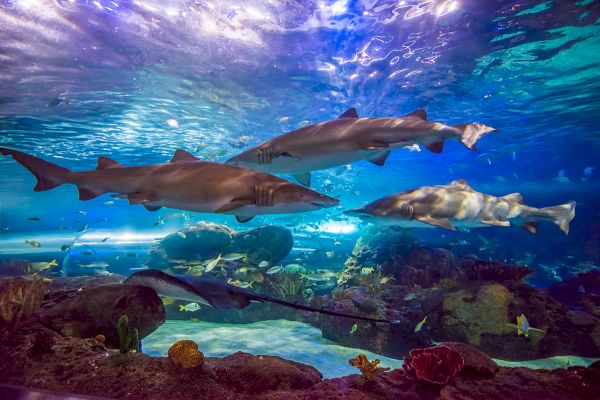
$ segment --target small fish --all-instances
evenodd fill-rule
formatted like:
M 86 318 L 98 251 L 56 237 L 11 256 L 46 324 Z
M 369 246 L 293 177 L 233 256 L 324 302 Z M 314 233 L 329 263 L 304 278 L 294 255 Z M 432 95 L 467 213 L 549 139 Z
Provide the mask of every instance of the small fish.
M 38 217 L 30 217 L 26 219 L 29 221 L 34 221 L 36 222 L 42 220 Z
M 534 331 L 537 332 L 545 333 L 544 331 L 539 329 L 530 327 L 529 322 L 525 315 L 521 314 L 516 317 L 517 321 L 517 322 L 516 326 L 518 335 L 523 335 L 528 338 L 530 332 Z
M 247 254 L 237 253 L 230 253 L 223 256 L 222 259 L 226 261 L 234 261 L 242 259 L 247 257 Z
M 306 126 L 310 124 L 310 121 L 308 120 L 303 120 L 298 123 L 298 128 L 301 128 Z
M 87 212 L 83 211 L 77 211 L 74 213 L 81 215 L 87 215 Z
M 413 145 L 405 146 L 402 148 L 408 150 L 411 152 L 420 152 L 421 150 L 420 146 L 417 144 L 411 144 Z
M 427 318 L 427 316 L 426 315 L 422 321 L 421 321 L 415 326 L 414 331 L 416 333 L 422 330 L 423 327 L 426 322 Z
M 409 293 L 404 296 L 403 300 L 406 301 L 414 300 L 417 296 L 415 293 Z
M 265 260 L 261 261 L 258 265 L 259 268 L 265 268 L 269 266 L 269 262 Z
M 210 261 L 209 262 L 206 266 L 205 272 L 209 272 L 213 270 L 222 259 L 221 254 L 219 254 L 218 257 Z
M 163 225 L 164 225 L 164 221 L 163 221 L 160 219 L 156 221 L 153 225 L 153 226 L 157 227 Z
M 116 203 L 113 201 L 107 201 L 103 204 L 106 206 L 114 205 Z
M 327 258 L 331 258 L 335 257 L 335 252 L 331 251 L 328 251 L 325 253 Z
M 96 263 L 80 264 L 79 263 L 79 267 L 84 268 L 96 268 L 100 269 L 101 268 L 105 268 L 109 267 L 109 264 L 105 262 L 94 262 Z
M 41 247 L 41 243 L 37 241 L 33 241 L 25 240 L 25 243 L 28 244 L 33 247 Z
M 365 267 L 360 270 L 361 275 L 368 275 L 374 272 L 374 268 L 370 267 Z
M 289 116 L 284 116 L 279 119 L 279 123 L 282 124 L 289 122 L 290 118 Z
M 184 305 L 179 305 L 179 311 L 182 312 L 182 311 L 193 312 L 197 311 L 201 309 L 201 307 L 198 303 L 194 302 Z
M 48 262 L 34 262 L 29 264 L 29 268 L 30 272 L 37 272 L 37 273 L 45 271 L 52 268 L 56 266 L 58 266 L 57 260 L 53 259 L 52 261 Z
M 185 233 L 180 231 L 176 232 L 176 234 L 184 239 L 188 238 L 187 237 Z
M 110 239 L 110 237 L 106 237 L 102 239 L 101 242 L 103 243 Z
M 381 278 L 379 282 L 381 284 L 386 284 L 396 279 L 392 276 L 385 276 Z
M 68 243 L 70 244 L 65 244 L 60 247 L 61 251 L 67 251 L 71 249 L 73 245 L 72 243 Z
M 349 332 L 350 335 L 352 335 L 357 331 L 358 327 L 358 325 L 357 324 L 353 324 Z
M 170 119 L 166 120 L 167 125 L 173 128 L 179 128 L 179 124 L 177 120 L 173 119 Z
M 282 271 L 283 269 L 283 267 L 281 266 L 274 266 L 270 268 L 265 272 L 270 275 L 278 273 Z
M 229 279 L 228 282 L 229 284 L 242 288 L 251 288 L 254 282 L 247 282 L 239 280 L 235 280 Z

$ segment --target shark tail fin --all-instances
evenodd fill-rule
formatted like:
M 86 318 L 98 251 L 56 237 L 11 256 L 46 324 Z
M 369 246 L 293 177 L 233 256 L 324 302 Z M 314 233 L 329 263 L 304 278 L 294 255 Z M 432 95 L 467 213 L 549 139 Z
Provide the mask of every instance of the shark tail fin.
M 575 208 L 576 204 L 575 201 L 571 201 L 568 203 L 556 206 L 542 208 L 541 210 L 546 213 L 547 216 L 551 218 L 554 223 L 568 236 L 569 230 L 569 223 L 574 219 L 575 215 Z
M 6 148 L 0 148 L 0 153 L 3 155 L 11 155 L 13 159 L 25 167 L 36 177 L 37 181 L 34 191 L 45 191 L 61 185 L 68 182 L 68 176 L 71 171 L 67 169 L 39 158 L 19 151 Z
M 454 125 L 453 128 L 456 128 L 462 132 L 460 140 L 466 147 L 472 150 L 476 151 L 476 144 L 478 140 L 489 133 L 497 130 L 491 127 L 487 126 L 483 124 L 475 123 L 470 124 Z
M 179 305 L 179 310 L 180 312 L 185 310 L 185 306 L 181 305 Z

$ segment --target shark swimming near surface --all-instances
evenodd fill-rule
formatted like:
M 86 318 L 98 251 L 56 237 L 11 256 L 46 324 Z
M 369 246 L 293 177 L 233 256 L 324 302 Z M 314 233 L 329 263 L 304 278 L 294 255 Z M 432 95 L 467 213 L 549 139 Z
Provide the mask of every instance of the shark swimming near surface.
M 9 155 L 35 175 L 37 182 L 34 191 L 45 191 L 64 184 L 73 184 L 77 186 L 80 200 L 90 200 L 105 193 L 114 192 L 114 196 L 128 199 L 130 204 L 141 204 L 150 212 L 166 207 L 197 212 L 233 214 L 239 222 L 247 222 L 256 215 L 307 212 L 340 204 L 338 200 L 272 175 L 250 169 L 200 160 L 184 150 L 177 150 L 169 163 L 141 166 L 126 167 L 107 157 L 99 157 L 96 170 L 88 171 L 72 171 L 34 156 L 19 151 L 0 147 L 0 154 Z
M 171 275 L 156 269 L 149 269 L 134 273 L 124 280 L 124 284 L 143 286 L 154 289 L 158 295 L 204 304 L 219 309 L 242 309 L 248 306 L 252 302 L 269 302 L 279 304 L 293 309 L 367 321 L 393 324 L 395 321 L 337 312 L 318 308 L 310 307 L 260 294 L 220 281 L 188 275 Z
M 448 139 L 458 139 L 468 148 L 475 150 L 477 140 L 496 129 L 478 123 L 474 123 L 452 126 L 427 120 L 427 116 L 424 110 L 417 110 L 412 113 L 399 118 L 360 118 L 355 109 L 351 108 L 336 119 L 308 126 L 280 135 L 229 159 L 227 163 L 251 168 L 271 173 L 280 173 L 293 175 L 298 181 L 306 186 L 310 186 L 310 172 L 347 164 L 360 160 L 367 160 L 379 166 L 383 165 L 392 150 L 417 144 L 422 145 L 434 153 L 439 153 L 443 150 L 444 141 Z
M 569 231 L 569 224 L 575 216 L 575 201 L 561 205 L 542 208 L 537 208 L 526 205 L 521 194 L 513 193 L 500 197 L 483 194 L 472 189 L 465 180 L 455 180 L 448 184 L 436 186 L 427 186 L 398 193 L 375 201 L 363 207 L 345 212 L 345 213 L 375 224 L 397 226 L 405 228 L 427 228 L 440 227 L 451 230 L 459 228 L 471 228 L 495 226 L 509 227 L 511 223 L 518 224 L 531 233 L 536 233 L 540 221 L 550 221 L 557 225 L 567 235 Z

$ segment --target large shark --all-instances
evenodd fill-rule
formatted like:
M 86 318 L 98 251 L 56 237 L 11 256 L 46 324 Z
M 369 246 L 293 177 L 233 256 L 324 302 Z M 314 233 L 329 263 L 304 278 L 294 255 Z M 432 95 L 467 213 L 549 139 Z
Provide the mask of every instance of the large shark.
M 164 207 L 207 213 L 222 213 L 235 215 L 239 222 L 245 222 L 257 215 L 305 212 L 338 205 L 338 200 L 269 174 L 235 166 L 203 161 L 183 150 L 177 150 L 169 163 L 143 166 L 126 167 L 107 157 L 99 157 L 96 170 L 88 171 L 73 171 L 16 150 L 0 147 L 0 154 L 11 156 L 35 175 L 37 181 L 34 191 L 45 191 L 66 183 L 77 185 L 80 200 L 88 200 L 108 192 L 117 192 L 116 197 L 128 198 L 130 204 L 141 204 L 151 212 Z
M 531 233 L 536 233 L 539 221 L 550 221 L 557 225 L 567 235 L 569 231 L 569 224 L 575 215 L 575 201 L 561 205 L 542 208 L 531 207 L 524 204 L 522 194 L 513 193 L 500 197 L 483 194 L 472 189 L 465 180 L 456 180 L 446 185 L 428 186 L 402 192 L 377 200 L 361 208 L 344 212 L 375 224 L 398 226 L 405 228 L 424 228 L 441 227 L 446 229 L 455 230 L 460 227 L 469 228 L 496 226 L 509 227 L 511 223 L 519 224 Z
M 125 280 L 124 284 L 143 286 L 154 289 L 158 295 L 205 304 L 218 309 L 241 309 L 246 307 L 252 302 L 270 302 L 296 309 L 330 315 L 374 322 L 392 323 L 393 321 L 382 319 L 337 312 L 329 310 L 305 306 L 287 301 L 256 293 L 219 281 L 200 277 L 185 275 L 170 275 L 159 270 L 151 269 L 134 273 Z
M 451 126 L 436 122 L 428 121 L 424 110 L 419 110 L 399 118 L 359 118 L 355 109 L 351 108 L 336 119 L 304 127 L 281 135 L 243 152 L 227 161 L 230 164 L 244 166 L 271 173 L 283 173 L 293 175 L 298 181 L 306 186 L 310 186 L 310 172 L 347 164 L 360 160 L 367 160 L 381 167 L 392 150 L 416 144 L 422 145 L 435 153 L 441 153 L 445 139 L 458 139 L 467 147 L 474 150 L 476 142 L 482 137 L 496 129 L 477 123 Z

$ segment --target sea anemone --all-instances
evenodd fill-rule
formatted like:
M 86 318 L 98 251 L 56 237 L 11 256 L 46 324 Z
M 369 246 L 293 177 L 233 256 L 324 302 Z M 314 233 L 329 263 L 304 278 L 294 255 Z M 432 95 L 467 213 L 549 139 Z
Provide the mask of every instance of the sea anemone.
M 180 365 L 184 368 L 195 368 L 204 365 L 204 356 L 202 352 L 198 351 L 198 346 L 193 340 L 181 340 L 174 343 L 168 350 L 168 358 L 176 365 Z
M 428 384 L 439 385 L 445 385 L 455 377 L 460 371 L 464 365 L 464 360 L 457 351 L 442 345 L 428 348 L 414 349 L 410 351 L 409 356 L 404 358 L 403 369 L 406 376 Z

